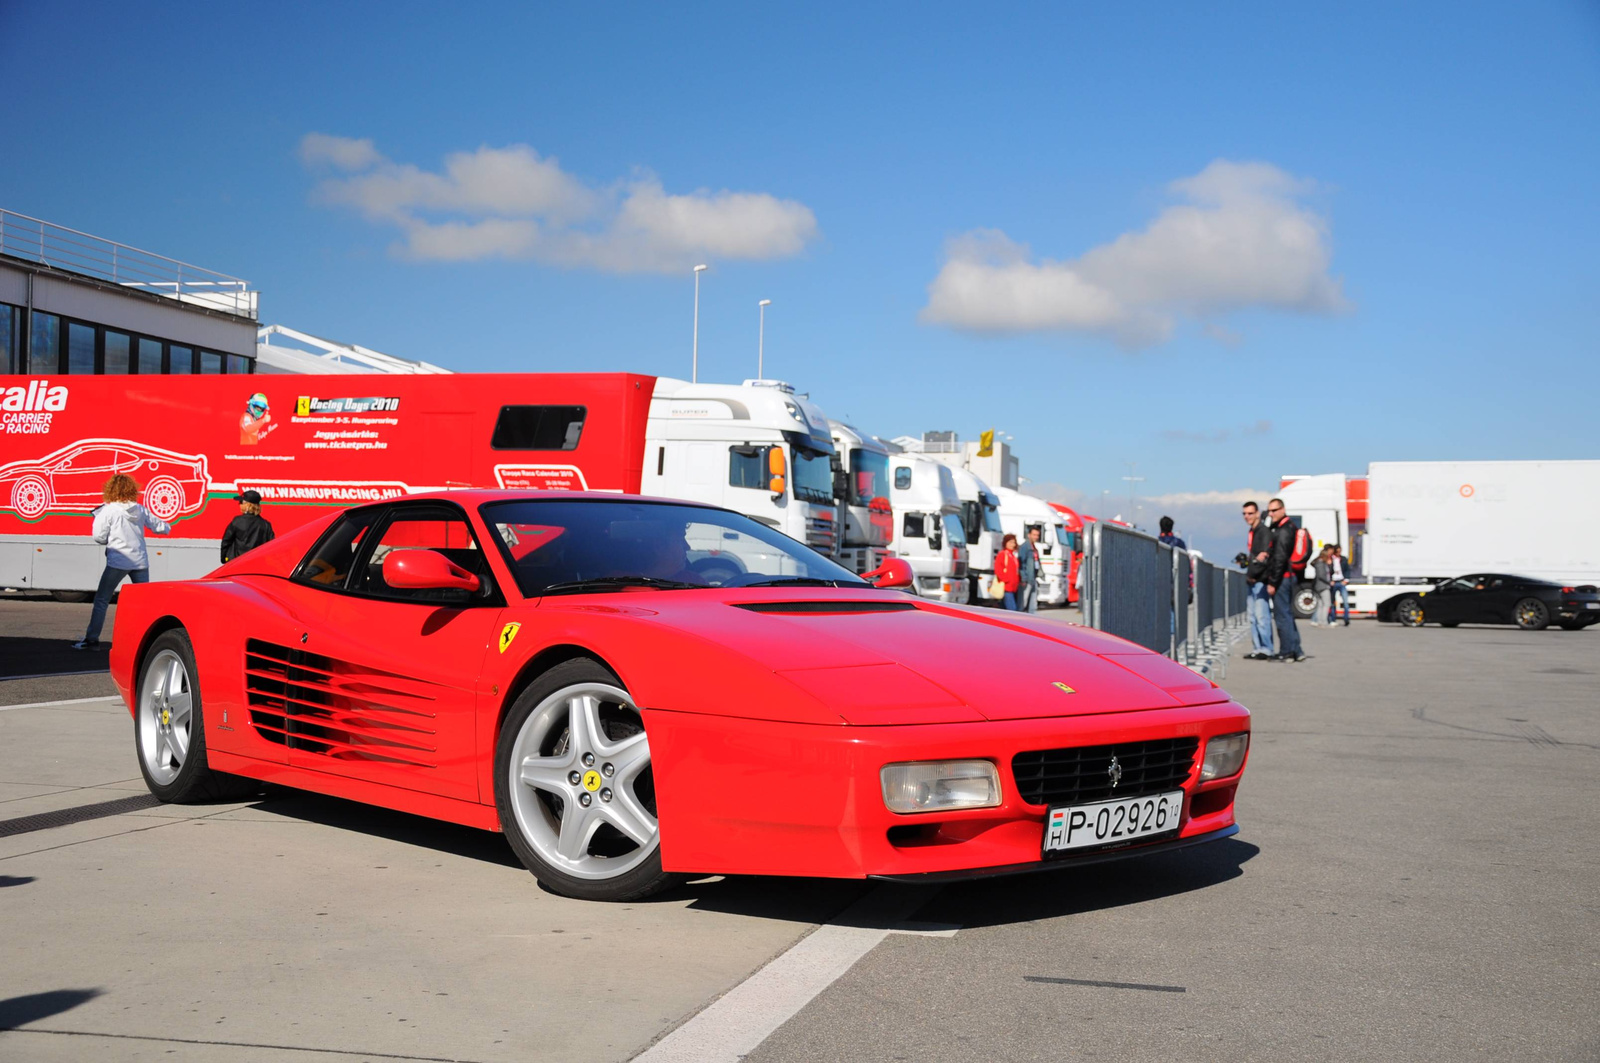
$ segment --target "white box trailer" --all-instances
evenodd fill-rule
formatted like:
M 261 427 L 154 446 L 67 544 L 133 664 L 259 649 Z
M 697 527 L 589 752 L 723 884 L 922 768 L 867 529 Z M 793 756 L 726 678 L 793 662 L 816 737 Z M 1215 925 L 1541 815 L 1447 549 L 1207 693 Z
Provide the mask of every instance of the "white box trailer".
M 1600 545 L 1594 538 L 1600 523 L 1600 460 L 1535 461 L 1373 462 L 1368 471 L 1369 506 L 1364 555 L 1364 574 L 1370 578 L 1420 577 L 1433 580 L 1480 572 L 1506 573 L 1583 584 L 1600 582 Z

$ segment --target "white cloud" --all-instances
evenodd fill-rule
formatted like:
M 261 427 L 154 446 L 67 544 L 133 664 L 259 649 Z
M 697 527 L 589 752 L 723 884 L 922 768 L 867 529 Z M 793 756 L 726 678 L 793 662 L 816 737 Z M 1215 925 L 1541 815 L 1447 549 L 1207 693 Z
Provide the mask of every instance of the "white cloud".
M 655 177 L 646 175 L 605 187 L 592 187 L 525 145 L 453 153 L 438 173 L 394 162 L 377 152 L 372 143 L 314 133 L 304 137 L 299 154 L 309 167 L 327 163 L 346 173 L 322 180 L 314 195 L 320 202 L 353 208 L 372 222 L 394 226 L 402 234 L 396 252 L 418 260 L 466 261 L 490 258 L 524 259 L 613 272 L 676 271 L 705 260 L 762 260 L 796 255 L 819 234 L 814 214 L 805 204 L 762 193 L 702 190 L 686 194 L 669 194 Z
M 931 283 L 922 321 L 977 332 L 1079 331 L 1107 335 L 1127 347 L 1145 347 L 1169 338 L 1180 316 L 1200 320 L 1210 335 L 1226 341 L 1232 334 L 1209 318 L 1251 306 L 1305 313 L 1334 313 L 1349 309 L 1339 281 L 1328 274 L 1331 256 L 1328 221 L 1301 201 L 1315 186 L 1268 164 L 1216 160 L 1197 175 L 1173 182 L 1169 190 L 1182 201 L 1167 207 L 1141 231 L 1127 233 L 1072 260 L 1033 259 L 1027 247 L 994 230 L 976 230 L 949 242 L 944 265 Z
M 1181 492 L 1141 497 L 1140 501 L 1146 505 L 1165 506 L 1181 506 L 1231 504 L 1242 505 L 1245 501 L 1254 500 L 1264 506 L 1266 499 L 1271 497 L 1270 493 L 1249 489 L 1235 489 L 1237 490 L 1194 492 Z

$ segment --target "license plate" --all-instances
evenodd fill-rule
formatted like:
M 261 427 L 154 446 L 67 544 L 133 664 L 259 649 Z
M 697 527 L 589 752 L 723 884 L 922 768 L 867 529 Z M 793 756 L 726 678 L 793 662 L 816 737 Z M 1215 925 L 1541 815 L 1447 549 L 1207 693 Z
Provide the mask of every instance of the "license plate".
M 1600 602 L 1590 602 L 1585 604 L 1585 609 L 1600 609 Z
M 1047 817 L 1043 849 L 1046 853 L 1066 851 L 1131 841 L 1177 829 L 1182 808 L 1183 791 L 1177 790 L 1157 795 L 1127 799 L 1119 799 L 1050 809 Z

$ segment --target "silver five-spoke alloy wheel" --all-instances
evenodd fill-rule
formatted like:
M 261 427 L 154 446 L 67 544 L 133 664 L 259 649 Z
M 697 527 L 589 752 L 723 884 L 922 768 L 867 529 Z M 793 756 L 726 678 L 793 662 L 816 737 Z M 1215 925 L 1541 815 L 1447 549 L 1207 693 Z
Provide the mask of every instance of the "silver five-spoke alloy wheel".
M 162 786 L 172 785 L 189 754 L 193 708 L 191 678 L 181 656 L 171 649 L 162 649 L 146 668 L 138 703 L 139 751 L 150 778 Z
M 648 743 L 638 711 L 626 691 L 614 686 L 590 682 L 567 686 L 549 695 L 529 714 L 517 734 L 508 766 L 511 804 L 521 834 L 544 861 L 568 875 L 594 881 L 612 879 L 640 865 L 657 849 L 659 839 Z

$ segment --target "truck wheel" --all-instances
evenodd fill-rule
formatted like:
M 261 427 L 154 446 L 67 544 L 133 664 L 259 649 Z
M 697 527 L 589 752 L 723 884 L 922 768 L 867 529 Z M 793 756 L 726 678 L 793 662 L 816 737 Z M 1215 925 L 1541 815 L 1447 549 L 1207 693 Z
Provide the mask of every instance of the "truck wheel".
M 46 511 L 53 500 L 49 485 L 41 476 L 31 474 L 22 477 L 13 485 L 11 507 L 24 519 L 35 519 Z
M 1316 608 L 1316 595 L 1313 588 L 1305 584 L 1298 584 L 1293 598 L 1292 605 L 1294 616 L 1300 620 L 1309 620 L 1313 615 Z
M 1545 629 L 1550 624 L 1550 616 L 1548 608 L 1542 601 L 1534 598 L 1525 598 L 1517 603 L 1513 613 L 1516 624 L 1524 630 L 1537 631 Z
M 94 591 L 51 590 L 50 595 L 55 602 L 78 604 L 92 602 L 94 598 Z
M 1401 625 L 1409 627 L 1421 627 L 1424 622 L 1424 612 L 1420 602 L 1417 598 L 1408 596 L 1396 604 L 1394 611 L 1394 617 Z

